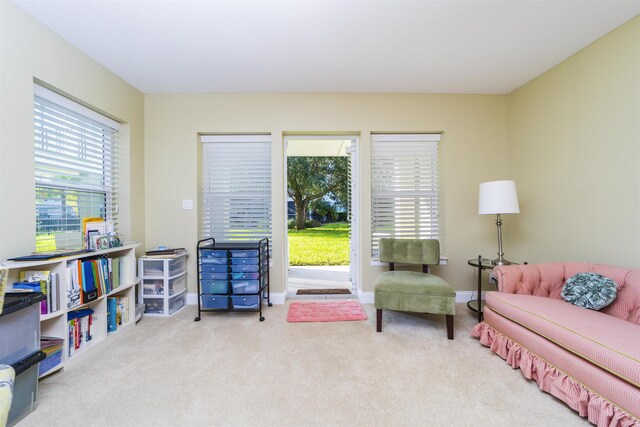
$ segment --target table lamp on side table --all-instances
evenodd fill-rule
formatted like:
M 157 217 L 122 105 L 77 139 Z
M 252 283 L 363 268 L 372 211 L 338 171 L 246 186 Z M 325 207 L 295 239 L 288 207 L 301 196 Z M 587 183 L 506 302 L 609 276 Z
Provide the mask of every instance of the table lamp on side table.
M 481 183 L 479 189 L 479 214 L 493 214 L 497 215 L 496 223 L 498 236 L 498 258 L 492 261 L 492 265 L 507 265 L 512 263 L 504 259 L 504 254 L 502 248 L 502 238 L 501 227 L 502 223 L 501 214 L 509 214 L 520 213 L 516 189 L 514 181 L 508 180 L 502 181 L 496 181 Z

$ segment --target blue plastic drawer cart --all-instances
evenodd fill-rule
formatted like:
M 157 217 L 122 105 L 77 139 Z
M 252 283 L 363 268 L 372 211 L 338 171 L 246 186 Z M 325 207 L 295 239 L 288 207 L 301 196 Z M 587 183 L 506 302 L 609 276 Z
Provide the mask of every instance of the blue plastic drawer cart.
M 198 314 L 194 321 L 201 321 L 202 312 L 254 311 L 259 313 L 259 321 L 264 321 L 262 306 L 265 299 L 268 307 L 272 306 L 270 299 L 269 272 L 269 242 L 266 237 L 256 242 L 216 242 L 214 238 L 208 238 L 199 241 L 197 247 L 198 295 Z

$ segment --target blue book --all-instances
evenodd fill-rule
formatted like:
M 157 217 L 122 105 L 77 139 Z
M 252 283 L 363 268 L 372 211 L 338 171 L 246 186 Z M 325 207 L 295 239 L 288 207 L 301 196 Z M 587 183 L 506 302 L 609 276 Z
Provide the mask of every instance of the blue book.
M 41 282 L 39 281 L 35 281 L 33 282 L 14 282 L 12 286 L 14 291 L 15 290 L 21 290 L 33 292 L 41 292 Z
M 92 263 L 90 262 L 83 262 L 82 266 L 83 268 L 83 285 L 85 292 L 90 292 L 96 289 L 95 282 L 93 274 Z
M 112 332 L 116 331 L 117 327 L 117 298 L 107 298 L 107 331 Z

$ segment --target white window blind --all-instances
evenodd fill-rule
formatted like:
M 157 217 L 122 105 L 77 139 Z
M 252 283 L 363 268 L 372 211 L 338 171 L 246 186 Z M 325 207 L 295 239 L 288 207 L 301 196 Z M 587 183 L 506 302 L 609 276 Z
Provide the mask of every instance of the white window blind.
M 212 237 L 221 242 L 257 241 L 265 237 L 271 238 L 271 135 L 201 135 L 202 147 L 201 238 Z
M 377 260 L 379 255 L 379 239 L 383 237 L 408 238 L 430 238 L 437 239 L 439 235 L 438 144 L 441 134 L 372 134 L 371 166 L 372 180 L 372 259 Z
M 77 249 L 82 247 L 81 219 L 85 217 L 100 217 L 113 222 L 117 231 L 117 165 L 116 138 L 118 123 L 62 96 L 38 85 L 34 85 L 34 129 L 35 151 L 36 215 L 36 252 L 66 249 Z

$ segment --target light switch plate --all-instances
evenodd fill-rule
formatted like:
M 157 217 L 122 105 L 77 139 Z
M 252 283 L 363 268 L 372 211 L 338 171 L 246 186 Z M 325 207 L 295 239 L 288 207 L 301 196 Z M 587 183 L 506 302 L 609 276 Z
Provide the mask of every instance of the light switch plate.
M 192 210 L 193 208 L 193 200 L 182 200 L 182 209 L 185 210 Z

